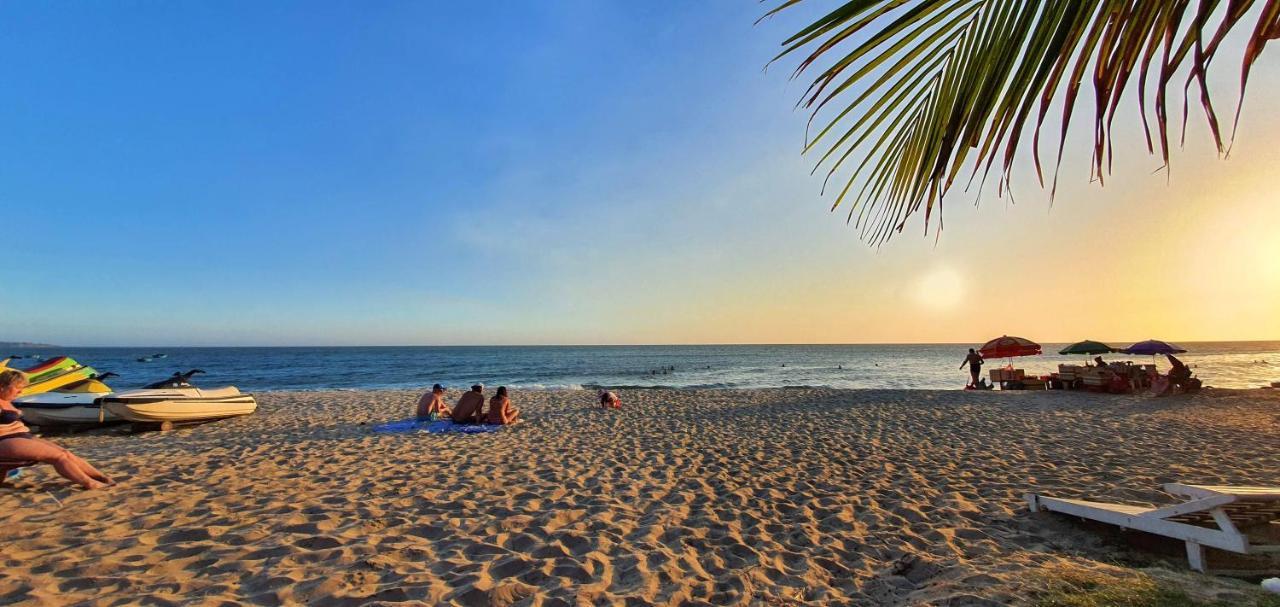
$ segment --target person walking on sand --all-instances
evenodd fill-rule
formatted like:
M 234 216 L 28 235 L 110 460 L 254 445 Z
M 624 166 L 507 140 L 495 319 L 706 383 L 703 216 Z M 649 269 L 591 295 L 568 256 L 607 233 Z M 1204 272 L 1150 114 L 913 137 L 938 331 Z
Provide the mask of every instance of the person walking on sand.
M 472 386 L 470 391 L 463 394 L 452 410 L 451 417 L 455 423 L 464 424 L 476 424 L 483 423 L 483 410 L 484 406 L 483 385 L 477 384 Z
M 416 415 L 419 420 L 424 420 L 435 421 L 451 416 L 451 411 L 444 402 L 445 388 L 439 383 L 434 384 L 431 391 L 422 395 L 417 404 Z
M 486 421 L 490 424 L 503 425 L 509 425 L 518 422 L 519 410 L 512 407 L 510 401 L 506 387 L 499 387 L 494 397 L 490 399 L 488 416 Z
M 11 403 L 28 385 L 25 375 L 17 370 L 0 371 L 0 459 L 12 461 L 31 461 L 52 465 L 60 475 L 90 490 L 112 485 L 114 481 L 68 450 L 46 440 L 34 437 L 21 419 L 21 411 Z M 0 476 L 0 484 L 4 478 Z
M 984 363 L 984 358 L 972 348 L 970 348 L 966 357 L 960 366 L 961 369 L 967 364 L 969 368 L 971 379 L 970 383 L 965 387 L 978 387 L 980 372 L 981 374 L 981 367 Z

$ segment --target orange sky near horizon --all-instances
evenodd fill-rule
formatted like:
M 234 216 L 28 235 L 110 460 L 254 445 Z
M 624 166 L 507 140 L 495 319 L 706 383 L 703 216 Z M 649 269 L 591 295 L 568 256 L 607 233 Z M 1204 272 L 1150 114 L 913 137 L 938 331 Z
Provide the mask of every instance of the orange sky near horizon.
M 1280 206 L 1274 202 L 1280 154 L 1272 143 L 1280 133 L 1261 103 L 1254 104 L 1252 130 L 1242 132 L 1230 159 L 1218 159 L 1202 124 L 1190 123 L 1187 149 L 1174 152 L 1172 175 L 1150 172 L 1160 164 L 1130 135 L 1118 135 L 1116 169 L 1104 187 L 1085 181 L 1077 167 L 1064 166 L 1059 193 L 1052 205 L 1037 185 L 1022 185 L 1015 205 L 988 195 L 976 211 L 958 196 L 948 200 L 947 225 L 939 242 L 919 236 L 920 220 L 878 251 L 856 242 L 855 232 L 836 216 L 807 220 L 827 222 L 818 241 L 845 256 L 795 259 L 779 246 L 780 260 L 761 262 L 757 272 L 727 272 L 704 284 L 690 282 L 681 301 L 661 305 L 636 292 L 638 305 L 626 307 L 611 321 L 632 328 L 626 343 L 971 343 L 1008 333 L 1044 342 L 1068 342 L 1088 338 L 1124 342 L 1152 338 L 1174 341 L 1280 340 Z M 823 199 L 797 201 L 797 206 L 818 207 Z

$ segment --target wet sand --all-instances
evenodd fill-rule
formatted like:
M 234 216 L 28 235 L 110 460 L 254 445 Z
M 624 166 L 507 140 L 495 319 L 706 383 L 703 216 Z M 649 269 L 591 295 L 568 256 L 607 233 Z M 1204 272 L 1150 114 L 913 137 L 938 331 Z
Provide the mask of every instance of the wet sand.
M 1187 574 L 1181 551 L 1133 547 L 1124 538 L 1055 515 L 1027 513 L 1024 492 L 1142 503 L 1164 502 L 1160 483 L 1280 485 L 1280 391 L 1218 391 L 1161 399 L 1053 392 L 995 393 L 783 389 L 738 391 L 622 391 L 623 410 L 599 411 L 589 391 L 514 393 L 527 422 L 491 435 L 374 435 L 372 425 L 410 416 L 418 394 L 398 391 L 262 393 L 258 414 L 164 433 L 86 433 L 51 437 L 118 478 L 119 486 L 100 492 L 77 491 L 46 467 L 28 469 L 12 488 L 0 489 L 0 545 L 4 545 L 0 602 L 24 604 L 270 604 L 352 605 L 372 602 L 469 605 L 710 604 L 997 605 L 1030 601 L 1042 579 L 1064 569 L 1102 571 L 1164 568 L 1220 597 L 1231 597 L 1238 583 Z

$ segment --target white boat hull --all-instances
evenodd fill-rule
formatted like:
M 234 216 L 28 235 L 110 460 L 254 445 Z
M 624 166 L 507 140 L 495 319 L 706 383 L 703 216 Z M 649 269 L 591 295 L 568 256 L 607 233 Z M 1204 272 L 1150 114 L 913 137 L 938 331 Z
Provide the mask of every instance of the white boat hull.
M 163 389 L 146 389 L 117 393 L 102 399 L 101 404 L 106 411 L 128 421 L 145 423 L 166 422 L 191 422 L 212 420 L 253 414 L 258 406 L 252 394 L 242 394 L 233 387 L 219 389 L 205 390 L 193 388 Z
M 52 392 L 17 398 L 13 404 L 23 412 L 23 421 L 31 425 L 42 426 L 78 425 L 116 422 L 123 421 L 120 417 L 100 408 L 97 400 L 106 395 L 91 393 L 60 393 Z

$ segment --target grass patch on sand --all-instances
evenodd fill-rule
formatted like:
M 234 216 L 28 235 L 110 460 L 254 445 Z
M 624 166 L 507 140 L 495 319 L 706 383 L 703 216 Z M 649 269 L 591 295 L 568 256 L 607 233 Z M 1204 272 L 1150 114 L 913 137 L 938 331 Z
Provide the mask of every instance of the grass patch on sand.
M 1165 581 L 1159 581 L 1143 573 L 1119 575 L 1095 571 L 1059 569 L 1052 577 L 1046 579 L 1046 588 L 1038 593 L 1033 604 L 1037 607 L 1280 607 L 1280 595 L 1273 595 L 1259 589 L 1243 589 L 1229 599 L 1208 599 L 1194 597 L 1177 584 Z

